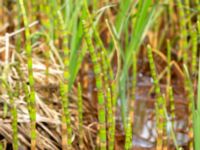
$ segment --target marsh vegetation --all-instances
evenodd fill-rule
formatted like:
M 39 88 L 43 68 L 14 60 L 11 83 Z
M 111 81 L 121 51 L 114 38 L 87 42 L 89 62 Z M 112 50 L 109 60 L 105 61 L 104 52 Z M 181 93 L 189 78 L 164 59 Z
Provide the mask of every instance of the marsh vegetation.
M 0 150 L 24 150 L 28 149 L 35 150 L 57 150 L 61 149 L 88 150 L 98 149 L 105 150 L 143 149 L 170 150 L 200 150 L 200 65 L 199 57 L 200 35 L 200 0 L 89 0 L 0 0 Z

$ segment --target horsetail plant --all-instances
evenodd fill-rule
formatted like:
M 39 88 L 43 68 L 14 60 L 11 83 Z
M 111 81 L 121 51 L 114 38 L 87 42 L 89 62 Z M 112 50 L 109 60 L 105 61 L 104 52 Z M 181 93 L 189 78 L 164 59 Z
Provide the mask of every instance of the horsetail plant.
M 98 112 L 99 128 L 98 126 L 99 132 L 99 136 L 97 138 L 97 143 L 100 147 L 100 149 L 105 150 L 106 148 L 106 124 L 105 103 L 103 91 L 103 84 L 102 80 L 101 71 L 100 63 L 98 61 L 96 53 L 95 55 L 95 50 L 93 45 L 92 43 L 91 36 L 89 34 L 89 30 L 86 23 L 86 20 L 82 20 L 83 27 L 84 29 L 85 39 L 89 50 L 94 67 L 94 72 L 96 79 L 97 96 L 98 98 Z M 99 138 L 101 139 L 98 139 Z
M 168 66 L 167 77 L 167 99 L 169 100 L 170 110 L 172 121 L 172 127 L 174 127 L 174 121 L 173 121 L 175 118 L 175 105 L 173 95 L 173 90 L 171 84 L 171 44 L 169 40 L 167 40 L 167 66 L 168 64 L 167 68 Z
M 133 131 L 134 115 L 134 106 L 135 98 L 136 98 L 135 96 L 137 80 L 137 54 L 135 50 L 133 53 L 133 62 L 132 71 L 133 69 L 132 74 L 132 87 L 131 98 L 129 102 L 130 103 L 129 108 L 129 116 L 126 129 L 125 132 L 125 149 L 127 150 L 131 149 L 132 145 L 132 138 L 133 134 L 132 136 Z
M 190 110 L 192 115 L 189 116 L 190 122 L 191 122 L 193 123 L 189 125 L 191 126 L 189 129 L 189 137 L 192 138 L 194 137 L 194 140 L 195 142 L 191 141 L 190 141 L 189 145 L 192 150 L 194 148 L 196 150 L 200 147 L 196 147 L 197 145 L 199 146 L 198 141 L 196 144 L 196 140 L 197 138 L 199 141 L 199 135 L 196 133 L 199 133 L 199 130 L 196 130 L 200 128 L 199 127 L 195 125 L 199 124 L 198 120 L 199 114 L 197 113 L 199 113 L 195 106 L 195 99 L 193 86 L 191 80 L 188 69 L 186 65 L 184 65 L 184 69 L 186 77 L 186 82 L 187 90 L 188 94 L 189 104 L 191 104 L 191 106 L 189 106 L 189 110 Z M 199 97 L 199 79 L 198 82 L 198 93 L 197 100 Z
M 177 150 L 181 150 L 181 147 L 180 149 L 177 143 L 176 136 L 176 135 L 174 131 L 174 121 L 176 116 L 175 115 L 175 105 L 173 92 L 173 88 L 171 84 L 171 43 L 168 39 L 167 41 L 167 68 L 168 66 L 167 75 L 167 84 L 166 99 L 168 100 L 169 104 L 170 111 L 170 115 L 171 121 L 170 119 L 171 126 L 170 131 L 172 139 Z
M 68 39 L 66 38 L 67 32 L 64 21 L 63 17 L 60 11 L 58 11 L 58 18 L 60 23 L 62 34 L 62 35 L 64 39 L 62 47 L 64 52 L 64 71 L 63 76 L 64 80 L 62 82 L 61 80 L 60 86 L 62 102 L 63 111 L 65 118 L 61 121 L 67 121 L 65 122 L 67 129 L 67 148 L 71 149 L 72 147 L 72 135 L 71 120 L 71 116 L 69 110 L 69 97 L 68 99 L 69 93 L 69 84 L 68 86 L 70 76 L 69 69 L 69 52 L 70 54 L 68 47 Z M 64 125 L 64 122 L 63 123 Z
M 17 122 L 18 118 L 16 105 L 14 100 L 14 96 L 16 96 L 12 93 L 14 92 L 12 91 L 10 86 L 7 82 L 2 79 L 1 80 L 2 82 L 4 87 L 8 90 L 7 91 L 10 101 L 11 107 L 12 123 L 12 131 L 13 129 L 12 133 L 13 143 L 12 142 L 13 148 L 14 150 L 18 150 L 18 131 Z
M 102 51 L 104 55 L 100 55 L 105 58 L 100 58 L 103 60 L 104 66 L 105 71 L 109 73 L 108 74 L 111 80 L 114 78 L 113 75 L 113 74 L 110 63 L 109 62 L 108 56 L 106 55 L 108 55 L 107 51 L 104 46 L 100 37 L 99 33 L 93 23 L 91 15 L 89 11 L 87 2 L 88 1 L 84 0 L 84 10 L 87 15 L 86 15 L 90 25 L 91 25 L 92 31 L 93 29 L 95 41 L 98 47 L 101 48 Z
M 157 142 L 156 149 L 166 149 L 165 145 L 166 139 L 165 140 L 166 134 L 166 115 L 165 117 L 166 109 L 166 104 L 162 95 L 161 92 L 158 79 L 157 78 L 156 68 L 155 65 L 152 52 L 152 49 L 149 44 L 147 47 L 147 50 L 149 62 L 151 74 L 153 81 L 153 83 L 155 88 L 155 92 L 157 96 L 155 105 L 156 113 L 156 118 L 157 136 Z
M 78 116 L 79 130 L 80 139 L 79 140 L 79 145 L 80 149 L 84 149 L 83 136 L 83 105 L 82 92 L 81 85 L 82 84 L 78 83 Z
M 23 0 L 19 0 L 20 5 L 22 14 L 23 15 L 23 19 L 25 27 L 25 34 L 26 40 L 25 47 L 27 55 L 28 61 L 28 75 L 30 90 L 30 95 L 28 99 L 28 101 L 30 108 L 30 112 L 31 128 L 31 149 L 34 150 L 36 149 L 36 109 L 35 98 L 34 81 L 33 73 L 32 62 L 32 53 L 31 42 L 31 38 L 29 28 L 29 24 Z
M 196 62 L 197 58 L 197 51 L 198 37 L 197 30 L 195 29 L 191 32 L 191 36 L 192 50 L 192 59 L 191 70 L 192 74 L 195 74 L 197 69 L 197 62 L 196 64 L 197 60 Z
M 109 150 L 113 150 L 114 149 L 114 145 L 115 137 L 114 138 L 115 134 L 115 128 L 114 124 L 115 126 L 114 120 L 115 122 L 115 116 L 113 112 L 112 105 L 111 92 L 110 88 L 108 88 L 107 93 L 107 103 L 108 117 L 107 116 L 108 122 L 108 148 Z
M 181 0 L 177 0 L 177 4 L 179 11 L 178 10 L 180 17 L 180 23 L 181 37 L 180 44 L 179 59 L 182 59 L 183 58 L 184 63 L 187 64 L 188 60 L 187 47 L 188 49 L 187 35 L 188 37 L 187 26 L 185 14 L 184 7 Z

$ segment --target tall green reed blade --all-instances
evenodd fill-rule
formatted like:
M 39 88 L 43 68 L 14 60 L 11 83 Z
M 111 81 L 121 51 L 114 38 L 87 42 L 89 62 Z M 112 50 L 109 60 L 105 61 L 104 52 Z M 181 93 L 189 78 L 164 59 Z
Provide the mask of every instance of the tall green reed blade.
M 118 36 L 119 38 L 123 30 L 124 25 L 126 21 L 129 17 L 128 18 L 129 11 L 132 5 L 133 5 L 133 1 L 131 0 L 127 0 L 125 1 L 121 1 L 119 5 L 120 5 L 119 11 L 118 11 L 119 13 L 117 14 L 115 26 Z M 136 1 L 135 3 L 137 3 Z
M 25 34 L 26 40 L 25 47 L 27 55 L 28 61 L 28 75 L 30 90 L 30 95 L 28 99 L 28 102 L 31 107 L 30 112 L 31 128 L 31 149 L 34 150 L 36 149 L 36 107 L 35 98 L 34 81 L 33 75 L 32 60 L 32 55 L 31 38 L 29 28 L 29 24 L 28 19 L 25 8 L 23 0 L 19 0 L 22 14 L 23 15 L 23 19 L 25 27 Z
M 152 48 L 148 45 L 147 49 L 149 62 L 150 66 L 151 74 L 153 81 L 154 87 L 155 85 L 155 90 L 156 96 L 157 96 L 155 105 L 156 111 L 156 118 L 157 136 L 157 143 L 156 148 L 159 149 L 165 149 L 166 135 L 166 118 L 165 114 L 166 108 L 166 103 L 161 93 L 161 92 L 158 79 L 157 76 L 156 69 L 154 61 L 152 52 Z
M 194 132 L 194 149 L 197 150 L 199 149 L 200 145 L 199 140 L 200 142 L 200 58 L 199 58 L 198 79 L 198 83 L 197 96 L 196 109 L 194 113 L 194 123 L 193 121 L 194 126 L 193 124 L 194 130 L 193 130 Z M 198 35 L 200 35 L 200 21 L 199 19 L 197 23 L 198 29 Z M 200 6 L 199 7 L 200 9 Z
M 137 51 L 145 35 L 147 30 L 150 26 L 152 22 L 155 19 L 151 18 L 154 16 L 155 7 L 151 8 L 152 1 L 150 0 L 148 0 L 144 3 L 143 1 L 139 1 L 139 7 L 136 16 L 136 18 L 134 26 L 134 31 L 133 31 L 131 40 L 126 49 L 125 54 L 125 60 L 124 65 L 122 70 L 122 74 L 121 74 L 119 83 L 120 87 L 120 97 L 122 104 L 122 118 L 124 126 L 125 128 L 126 124 L 126 117 L 127 109 L 126 90 L 126 85 L 128 74 L 129 67 L 130 67 L 133 54 L 133 51 Z
M 69 56 L 70 52 L 68 48 L 68 39 L 66 35 L 68 34 L 65 25 L 63 17 L 60 11 L 58 11 L 58 17 L 61 28 L 62 33 L 63 43 L 62 47 L 64 52 L 64 71 L 63 76 L 64 80 L 60 82 L 61 88 L 62 105 L 64 113 L 67 129 L 67 148 L 71 149 L 72 147 L 72 134 L 71 121 L 71 117 L 69 109 L 69 97 L 68 99 L 69 93 L 69 85 L 68 85 L 70 77 L 69 68 Z
M 83 102 L 82 95 L 82 91 L 80 83 L 78 83 L 78 118 L 79 122 L 78 120 L 79 124 L 79 135 L 80 137 L 79 141 L 79 145 L 80 149 L 84 149 L 83 136 Z
M 71 89 L 72 86 L 74 82 L 79 69 L 81 65 L 81 63 L 86 52 L 86 50 L 84 47 L 81 51 L 81 56 L 79 57 L 77 57 L 78 50 L 80 49 L 82 37 L 83 37 L 83 31 L 82 27 L 81 22 L 78 21 L 79 17 L 78 19 L 78 12 L 77 15 L 75 19 L 72 18 L 73 22 L 73 27 L 72 32 L 73 36 L 70 43 L 70 52 L 71 50 L 70 56 L 70 60 L 69 65 L 70 75 L 69 88 Z M 72 30 L 70 29 L 69 29 L 70 31 Z
M 96 55 L 94 47 L 92 43 L 91 36 L 89 34 L 89 30 L 86 23 L 86 20 L 82 20 L 83 27 L 84 29 L 85 39 L 89 50 L 94 67 L 94 72 L 96 79 L 97 96 L 98 98 L 98 111 L 99 129 L 99 136 L 97 138 L 97 144 L 99 144 L 100 148 L 100 149 L 105 150 L 106 148 L 106 123 L 105 102 L 103 92 L 103 83 L 101 73 L 101 67 L 99 61 L 98 63 L 97 55 Z M 98 139 L 99 138 L 101 139 Z
M 200 138 L 200 60 L 199 58 L 199 63 L 198 78 L 198 86 L 197 101 L 197 105 L 196 109 L 194 113 L 194 117 L 193 115 L 194 119 L 194 127 L 193 125 L 194 129 L 194 149 L 197 150 L 200 148 L 200 142 L 199 144 Z

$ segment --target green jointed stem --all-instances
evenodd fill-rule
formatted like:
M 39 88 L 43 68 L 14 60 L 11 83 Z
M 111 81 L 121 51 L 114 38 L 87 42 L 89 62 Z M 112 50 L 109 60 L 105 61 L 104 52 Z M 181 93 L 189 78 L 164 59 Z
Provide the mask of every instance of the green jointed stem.
M 12 141 L 13 148 L 14 150 L 18 150 L 18 131 L 17 120 L 18 118 L 16 105 L 14 100 L 14 96 L 18 96 L 14 93 L 13 92 L 10 87 L 6 82 L 7 81 L 1 80 L 4 85 L 3 85 L 7 90 L 10 101 L 11 107 L 12 124 L 12 136 L 13 140 L 12 138 L 13 143 Z
M 12 104 L 13 108 L 12 108 L 13 110 L 11 111 L 13 118 L 12 126 L 13 130 L 13 148 L 14 150 L 18 150 L 18 120 L 17 122 L 18 118 L 17 107 L 14 101 L 14 98 L 12 98 L 12 94 L 9 95 L 10 98 L 10 102 L 12 99 L 13 106 Z M 20 92 L 19 81 L 16 85 L 16 91 L 15 91 L 13 96 L 16 96 L 14 97 L 19 98 L 19 90 Z
M 71 149 L 72 147 L 72 135 L 71 120 L 71 116 L 69 110 L 69 97 L 68 99 L 69 91 L 69 87 L 68 85 L 70 76 L 69 71 L 69 54 L 68 43 L 68 39 L 66 38 L 67 32 L 63 18 L 63 17 L 60 11 L 58 11 L 58 18 L 60 23 L 63 39 L 64 40 L 63 43 L 62 47 L 64 52 L 64 74 L 63 72 L 64 81 L 61 82 L 61 91 L 62 105 L 64 112 L 65 118 L 67 129 L 67 148 Z
M 99 129 L 99 137 L 98 135 L 100 141 L 99 142 L 97 138 L 97 144 L 101 145 L 100 146 L 100 149 L 105 150 L 106 148 L 106 123 L 105 102 L 103 92 L 103 86 L 102 82 L 101 69 L 99 61 L 98 63 L 97 55 L 96 55 L 94 47 L 92 43 L 91 36 L 89 35 L 89 31 L 86 23 L 85 20 L 82 20 L 86 42 L 89 50 L 94 67 L 94 72 L 96 79 L 96 86 L 98 93 L 97 91 L 98 103 L 98 111 Z
M 31 42 L 31 38 L 29 28 L 29 24 L 25 9 L 24 5 L 24 1 L 23 0 L 19 0 L 22 13 L 25 27 L 25 34 L 26 40 L 25 47 L 28 60 L 28 76 L 30 88 L 30 95 L 28 99 L 28 101 L 30 108 L 31 108 L 29 114 L 30 112 L 31 128 L 31 149 L 34 150 L 36 149 L 36 109 L 35 98 L 34 81 L 33 75 L 32 60 L 32 53 Z
M 104 60 L 103 63 L 105 71 L 108 72 L 109 77 L 112 81 L 114 79 L 113 72 L 111 68 L 111 65 L 109 61 L 108 56 L 107 50 L 106 50 L 100 37 L 99 33 L 96 28 L 93 24 L 93 21 L 91 15 L 89 11 L 87 2 L 85 0 L 84 3 L 84 7 L 86 15 L 90 25 L 91 25 L 92 30 L 93 28 L 94 36 L 97 47 L 101 48 L 102 51 L 104 55 L 100 55 L 103 57 L 100 59 Z
M 188 56 L 187 51 L 188 47 L 187 36 L 188 31 L 187 33 L 187 29 L 186 25 L 187 26 L 185 14 L 184 9 L 184 7 L 181 0 L 178 0 L 177 4 L 179 11 L 178 11 L 180 16 L 179 21 L 180 19 L 180 28 L 181 34 L 180 49 L 182 55 L 183 53 L 183 60 L 186 65 L 188 61 Z
M 182 51 L 183 55 L 183 59 L 184 65 L 188 66 L 188 43 L 187 38 L 189 31 L 187 29 L 187 24 L 186 19 L 188 19 L 189 12 L 188 9 L 185 13 L 185 7 L 182 2 L 181 0 L 178 0 L 178 3 L 177 3 L 179 11 L 178 10 L 180 17 L 180 29 L 181 33 L 180 50 Z M 189 104 L 189 113 L 190 111 L 189 118 L 189 123 L 190 127 L 189 136 L 192 140 L 193 137 L 193 133 L 192 120 L 192 111 L 193 103 L 192 105 L 194 99 L 191 92 L 192 92 L 190 87 L 190 83 L 189 79 L 187 79 L 184 84 L 185 84 L 186 91 L 188 92 Z M 191 141 L 189 146 L 192 150 L 193 145 L 193 141 Z M 187 8 L 189 4 L 189 3 L 187 0 L 186 2 Z M 189 21 L 189 27 L 191 30 L 191 26 Z
M 107 93 L 107 103 L 108 117 L 107 116 L 108 120 L 108 144 L 109 150 L 113 150 L 114 148 L 115 134 L 114 131 L 115 133 L 115 128 L 114 124 L 115 125 L 114 123 L 115 119 L 115 115 L 113 113 L 112 105 L 111 92 L 110 88 L 108 88 Z
M 174 125 L 174 121 L 173 121 L 175 118 L 175 105 L 173 95 L 173 90 L 171 84 L 171 64 L 170 66 L 171 62 L 171 45 L 169 40 L 167 40 L 167 63 L 168 67 L 167 76 L 167 97 L 169 101 L 171 114 L 172 120 L 172 126 Z
M 190 114 L 188 119 L 189 121 L 189 138 L 193 139 L 191 138 L 193 138 L 193 133 L 194 119 L 195 107 L 194 96 L 194 92 L 191 78 L 190 78 L 188 69 L 187 69 L 186 65 L 184 65 L 185 73 L 186 76 L 185 85 L 186 90 L 188 99 L 189 99 L 189 108 Z M 190 148 L 193 148 L 191 147 L 193 144 L 192 145 L 193 141 L 192 141 L 191 140 L 190 144 Z
M 158 132 L 157 139 L 157 149 L 162 149 L 165 145 L 164 146 L 165 141 L 164 139 L 166 135 L 164 134 L 166 134 L 165 127 L 166 129 L 166 124 L 165 120 L 166 120 L 165 114 L 166 106 L 163 96 L 162 96 L 160 88 L 159 83 L 157 76 L 156 69 L 152 53 L 152 49 L 148 44 L 148 57 L 150 66 L 151 74 L 151 75 L 153 79 L 153 83 L 155 87 L 155 92 L 157 96 L 156 101 L 155 107 L 156 109 L 156 118 L 157 134 Z
M 80 83 L 78 83 L 78 113 L 79 127 L 79 137 L 80 135 L 79 144 L 80 149 L 84 149 L 83 136 L 83 102 L 82 95 L 82 91 Z
M 195 30 L 191 32 L 191 36 L 192 40 L 191 38 L 192 48 L 192 69 L 191 70 L 193 74 L 197 72 L 197 55 L 198 41 L 198 35 L 196 29 L 193 29 Z
M 127 122 L 127 127 L 125 129 L 125 149 L 128 150 L 132 148 L 132 136 L 133 138 L 132 133 L 133 133 L 134 113 L 134 106 L 135 98 L 135 94 L 137 79 L 137 53 L 135 50 L 133 53 L 133 64 L 132 79 L 133 77 L 132 82 L 132 90 L 129 108 L 129 116 Z
M 131 122 L 132 118 L 131 119 L 132 115 L 128 115 L 130 116 L 126 118 L 129 118 L 127 120 L 127 124 L 125 128 L 125 149 L 127 150 L 131 149 L 132 145 L 132 126 Z

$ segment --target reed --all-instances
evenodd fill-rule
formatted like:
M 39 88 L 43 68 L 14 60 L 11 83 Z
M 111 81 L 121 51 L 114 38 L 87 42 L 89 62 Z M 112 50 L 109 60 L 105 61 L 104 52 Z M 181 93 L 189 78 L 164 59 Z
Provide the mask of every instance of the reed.
M 127 80 L 129 67 L 131 66 L 132 62 L 131 62 L 133 54 L 133 51 L 137 51 L 146 33 L 150 26 L 153 22 L 154 12 L 154 8 L 151 8 L 152 1 L 151 0 L 147 0 L 144 4 L 142 1 L 139 1 L 138 6 L 140 8 L 138 8 L 136 16 L 133 27 L 134 27 L 134 31 L 132 33 L 131 39 L 127 46 L 125 53 L 125 60 L 121 75 L 120 74 L 119 85 L 120 97 L 122 105 L 121 108 L 122 112 L 122 116 L 124 127 L 126 124 L 127 108 L 126 89 L 126 82 Z
M 200 62 L 199 60 L 199 64 L 198 77 L 198 87 L 197 98 L 197 102 L 196 109 L 193 111 L 195 111 L 193 115 L 194 119 L 193 125 L 194 129 L 194 149 L 197 150 L 198 150 L 199 146 L 200 148 L 200 143 L 198 142 L 200 139 Z

